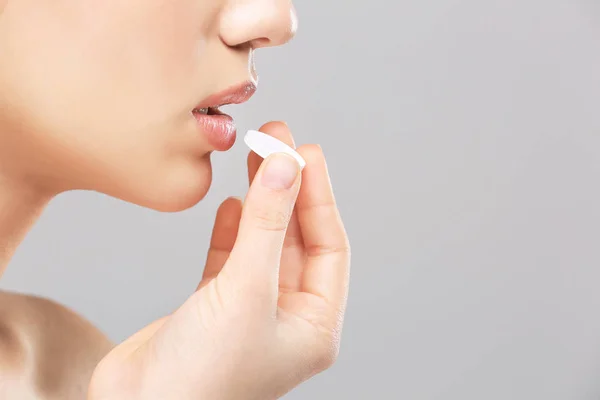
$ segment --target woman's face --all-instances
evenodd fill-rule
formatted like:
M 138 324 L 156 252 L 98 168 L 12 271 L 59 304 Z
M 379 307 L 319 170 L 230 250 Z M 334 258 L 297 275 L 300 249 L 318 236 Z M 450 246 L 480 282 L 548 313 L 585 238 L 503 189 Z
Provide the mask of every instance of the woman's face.
M 246 100 L 255 88 L 256 80 L 252 57 L 254 48 L 285 44 L 296 32 L 296 15 L 289 0 L 0 0 L 0 169 L 18 177 L 59 190 L 80 189 L 94 190 L 144 206 L 166 211 L 182 210 L 195 204 L 204 197 L 211 183 L 210 153 L 216 150 L 225 150 L 232 145 L 231 128 L 224 117 L 203 115 L 191 110 Z M 234 88 L 237 95 L 226 95 Z

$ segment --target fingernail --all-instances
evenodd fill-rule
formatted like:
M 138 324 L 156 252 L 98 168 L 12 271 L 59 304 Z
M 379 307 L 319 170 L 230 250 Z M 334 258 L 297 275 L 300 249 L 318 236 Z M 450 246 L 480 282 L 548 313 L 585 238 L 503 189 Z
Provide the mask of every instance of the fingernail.
M 261 180 L 262 184 L 267 187 L 273 189 L 288 189 L 292 187 L 296 180 L 299 169 L 299 164 L 294 158 L 284 153 L 276 153 L 267 158 L 266 163 Z

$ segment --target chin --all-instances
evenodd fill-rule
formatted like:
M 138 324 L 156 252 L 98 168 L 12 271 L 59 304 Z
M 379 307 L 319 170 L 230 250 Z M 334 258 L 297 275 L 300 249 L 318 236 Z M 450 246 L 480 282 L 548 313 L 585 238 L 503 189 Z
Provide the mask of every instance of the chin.
M 135 187 L 129 188 L 126 193 L 112 194 L 107 192 L 107 194 L 125 201 L 147 208 L 162 212 L 178 212 L 186 210 L 198 204 L 207 194 L 210 188 L 212 181 L 212 170 L 209 154 L 199 163 L 197 161 L 189 165 L 181 166 L 167 175 L 159 179 L 148 179 L 143 184 L 138 183 Z

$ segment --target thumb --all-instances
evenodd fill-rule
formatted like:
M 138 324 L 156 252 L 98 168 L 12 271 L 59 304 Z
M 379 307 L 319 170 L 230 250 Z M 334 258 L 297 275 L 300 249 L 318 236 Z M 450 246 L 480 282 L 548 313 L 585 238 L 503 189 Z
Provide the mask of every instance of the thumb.
M 228 261 L 222 271 L 231 278 L 237 286 L 250 287 L 253 293 L 264 295 L 276 300 L 277 296 L 279 264 L 286 232 L 298 194 L 300 185 L 300 166 L 294 158 L 284 153 L 275 153 L 264 160 L 260 167 L 245 199 L 236 240 Z

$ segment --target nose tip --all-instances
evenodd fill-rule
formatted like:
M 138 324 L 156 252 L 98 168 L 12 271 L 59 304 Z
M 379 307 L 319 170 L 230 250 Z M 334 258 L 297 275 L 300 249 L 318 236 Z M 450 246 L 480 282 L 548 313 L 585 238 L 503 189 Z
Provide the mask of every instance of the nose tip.
M 248 0 L 242 4 L 236 3 L 228 9 L 224 10 L 220 23 L 220 34 L 223 42 L 232 47 L 247 44 L 254 48 L 266 47 L 283 45 L 292 39 L 296 34 L 298 23 L 296 11 L 290 0 Z
M 279 10 L 273 10 L 271 16 L 265 16 L 262 26 L 257 32 L 256 37 L 250 41 L 251 45 L 255 48 L 275 46 L 279 46 L 288 42 L 295 36 L 298 25 L 297 15 L 294 6 L 290 5 L 285 8 L 283 7 Z

